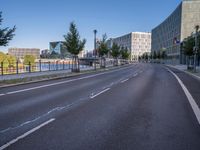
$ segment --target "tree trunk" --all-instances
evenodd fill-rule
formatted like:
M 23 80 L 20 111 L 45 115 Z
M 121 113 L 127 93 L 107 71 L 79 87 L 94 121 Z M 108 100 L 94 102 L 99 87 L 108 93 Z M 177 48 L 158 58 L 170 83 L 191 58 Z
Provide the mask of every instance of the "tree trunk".
M 100 63 L 100 67 L 103 68 L 105 68 L 105 58 L 103 57 L 101 57 Z
M 72 63 L 72 72 L 80 72 L 79 63 L 79 61 L 78 56 L 74 55 L 76 56 L 73 56 Z

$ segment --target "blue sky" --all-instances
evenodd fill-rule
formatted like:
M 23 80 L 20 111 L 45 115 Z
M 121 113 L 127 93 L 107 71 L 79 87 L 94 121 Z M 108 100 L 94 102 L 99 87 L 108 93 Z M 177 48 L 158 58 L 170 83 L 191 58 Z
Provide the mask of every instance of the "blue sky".
M 81 36 L 81 38 L 87 38 L 86 50 L 93 50 L 93 30 L 95 29 L 99 30 L 97 36 L 100 38 L 105 32 L 109 38 L 118 36 L 136 31 L 143 31 L 150 32 L 153 28 L 159 24 L 177 7 L 181 0 L 0 0 L 0 9 L 3 13 L 3 27 L 12 26 L 16 25 L 17 29 L 15 38 L 10 42 L 8 47 L 0 47 L 0 49 L 6 52 L 9 47 L 37 48 L 44 49 L 49 48 L 49 42 L 52 41 L 63 40 L 63 35 L 68 32 L 69 24 L 72 20 L 76 23 Z

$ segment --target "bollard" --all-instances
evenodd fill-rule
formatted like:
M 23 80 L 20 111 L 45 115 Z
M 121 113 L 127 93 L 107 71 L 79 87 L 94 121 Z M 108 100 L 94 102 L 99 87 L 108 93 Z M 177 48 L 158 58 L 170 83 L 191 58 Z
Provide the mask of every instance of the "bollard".
M 16 74 L 18 74 L 19 73 L 18 62 L 17 60 L 16 65 Z

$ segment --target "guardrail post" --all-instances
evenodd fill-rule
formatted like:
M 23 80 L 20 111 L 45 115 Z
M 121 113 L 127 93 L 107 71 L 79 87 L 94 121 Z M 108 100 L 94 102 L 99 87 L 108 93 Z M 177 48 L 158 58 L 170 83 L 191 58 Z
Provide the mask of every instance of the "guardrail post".
M 42 71 L 41 66 L 41 60 L 39 60 L 39 64 L 40 72 Z
M 58 70 L 58 61 L 56 61 L 56 70 Z
M 3 62 L 1 62 L 1 74 L 3 75 L 4 74 L 3 69 Z
M 31 63 L 29 61 L 29 73 L 31 73 Z
M 16 74 L 20 73 L 19 72 L 18 63 L 19 63 L 17 59 L 16 64 Z
M 64 71 L 64 66 L 65 64 L 63 60 L 63 62 L 63 69 Z
M 50 61 L 48 62 L 49 66 L 49 72 L 51 70 L 50 65 Z

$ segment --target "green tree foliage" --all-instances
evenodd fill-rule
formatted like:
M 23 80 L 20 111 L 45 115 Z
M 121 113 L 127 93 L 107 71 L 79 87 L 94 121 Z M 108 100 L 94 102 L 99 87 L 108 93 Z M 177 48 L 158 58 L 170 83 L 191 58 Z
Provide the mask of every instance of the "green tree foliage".
M 193 48 L 195 45 L 195 41 L 194 37 L 187 37 L 189 38 L 185 39 L 183 43 L 184 53 L 186 56 L 190 56 L 194 55 Z
M 159 51 L 157 51 L 157 59 L 160 59 L 161 57 L 161 52 Z
M 102 37 L 102 40 L 100 40 L 98 49 L 99 55 L 101 58 L 101 63 L 100 64 L 101 68 L 104 68 L 105 66 L 105 56 L 108 55 L 109 51 L 109 49 L 107 45 L 107 36 L 105 33 Z
M 14 67 L 16 66 L 16 58 L 13 56 L 4 54 L 3 52 L 0 52 L 0 63 L 3 63 L 3 67 L 5 68 Z
M 9 67 L 15 67 L 16 65 L 16 58 L 14 56 L 10 55 L 6 55 L 7 60 L 9 65 Z
M 2 52 L 0 52 L 0 62 L 4 62 L 5 58 L 6 60 L 6 55 Z
M 130 53 L 127 48 L 122 47 L 120 51 L 122 59 L 128 60 L 129 58 L 130 60 Z
M 117 67 L 118 63 L 118 58 L 120 55 L 120 47 L 116 44 L 114 42 L 111 48 L 111 54 L 112 56 L 115 60 L 114 66 L 115 64 Z
M 99 56 L 102 57 L 103 57 L 108 54 L 109 50 L 108 46 L 107 45 L 107 36 L 105 33 L 102 37 L 102 40 L 100 40 L 99 49 L 98 47 Z
M 153 51 L 153 59 L 157 59 L 157 55 L 156 51 Z
M 73 58 L 73 62 L 72 71 L 77 72 L 79 72 L 80 71 L 79 66 L 78 54 L 84 49 L 86 41 L 86 39 L 80 40 L 80 36 L 75 23 L 73 22 L 69 24 L 71 25 L 70 26 L 69 31 L 67 35 L 64 35 L 64 37 L 65 41 L 63 43 L 65 50 L 69 52 L 74 56 L 72 56 Z
M 12 29 L 8 28 L 9 27 L 3 28 L 2 29 L 0 28 L 0 47 L 1 46 L 7 46 L 10 40 L 12 40 L 15 34 L 14 33 L 16 29 L 15 25 Z M 0 12 L 0 26 L 2 25 L 2 20 L 3 22 L 2 16 L 2 12 Z
M 35 58 L 36 60 L 35 56 L 31 55 L 25 55 L 24 58 L 24 63 L 25 65 L 29 65 L 29 62 L 31 66 L 35 64 Z
M 120 47 L 116 44 L 114 42 L 111 48 L 111 54 L 113 58 L 118 58 L 120 55 Z
M 167 56 L 166 51 L 162 51 L 161 54 L 161 59 L 165 59 Z

